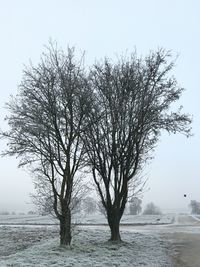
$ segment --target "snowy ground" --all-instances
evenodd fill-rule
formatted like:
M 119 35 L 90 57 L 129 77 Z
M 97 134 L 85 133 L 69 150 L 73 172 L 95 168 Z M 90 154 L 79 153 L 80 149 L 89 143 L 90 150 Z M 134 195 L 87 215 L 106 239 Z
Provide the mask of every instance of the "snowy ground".
M 145 225 L 146 224 L 168 224 L 172 223 L 174 219 L 174 215 L 162 214 L 164 215 L 125 215 L 122 217 L 121 224 Z M 77 219 L 77 223 L 78 222 L 85 224 L 98 224 L 100 223 L 105 224 L 107 223 L 106 218 L 102 215 L 89 215 L 85 216 L 81 216 L 83 217 L 81 219 Z
M 0 266 L 4 267 L 8 266 L 17 267 L 25 266 L 30 267 L 36 266 L 40 267 L 47 266 L 103 267 L 115 267 L 119 266 L 124 267 L 132 266 L 161 267 L 195 267 L 200 266 L 200 258 L 199 254 L 200 240 L 200 221 L 196 220 L 194 216 L 182 215 L 176 215 L 174 220 L 172 215 L 157 217 L 159 216 L 137 216 L 124 218 L 127 223 L 123 223 L 121 227 L 121 234 L 124 242 L 121 244 L 112 244 L 107 241 L 109 238 L 109 231 L 107 226 L 100 224 L 85 224 L 80 226 L 76 226 L 75 234 L 71 247 L 67 249 L 59 247 L 59 229 L 57 225 L 51 225 L 41 226 L 41 220 L 44 222 L 49 222 L 47 217 L 35 217 L 36 225 L 31 225 L 34 221 L 33 217 L 28 216 L 11 218 L 4 217 L 4 222 L 18 222 L 18 225 L 4 226 L 1 223 L 0 230 Z M 94 218 L 90 217 L 90 222 L 93 222 Z M 26 224 L 20 226 L 21 221 Z M 99 218 L 94 222 L 99 223 Z M 30 225 L 26 225 L 28 220 Z
M 17 267 L 26 266 L 37 266 L 41 267 L 46 266 L 57 266 L 94 267 L 110 267 L 119 266 L 124 267 L 131 266 L 162 267 L 167 267 L 171 266 L 171 255 L 170 242 L 161 240 L 158 233 L 147 234 L 135 232 L 122 231 L 123 244 L 118 245 L 107 242 L 110 233 L 106 230 L 79 230 L 74 237 L 72 246 L 68 249 L 59 247 L 58 231 L 57 227 L 16 227 L 5 227 L 0 227 L 0 267 L 9 266 Z
M 0 215 L 0 224 L 31 224 L 35 225 L 40 224 L 40 225 L 45 224 L 57 224 L 58 222 L 56 219 L 50 216 L 28 215 Z M 134 224 L 138 225 L 151 224 L 168 224 L 172 223 L 174 219 L 174 215 L 134 215 L 136 216 L 130 215 L 124 215 L 121 221 L 122 224 Z M 89 215 L 82 215 L 78 214 L 80 215 L 75 215 L 73 221 L 79 224 L 107 224 L 106 218 L 102 215 L 101 214 Z
M 72 245 L 69 249 L 59 247 L 59 228 L 54 224 L 58 223 L 56 219 L 48 216 L 28 215 L 0 215 L 0 267 L 8 266 L 12 267 L 31 266 L 48 266 L 103 267 L 122 266 L 120 267 L 135 266 L 160 267 L 166 267 L 171 266 L 171 255 L 170 242 L 166 240 L 164 242 L 159 235 L 159 231 L 152 232 L 152 229 L 141 230 L 147 223 L 149 227 L 166 224 L 167 225 L 174 221 L 174 216 L 170 215 L 142 216 L 144 215 L 136 216 L 124 215 L 122 222 L 123 226 L 121 228 L 123 243 L 119 245 L 108 243 L 109 233 L 108 227 L 101 225 L 106 223 L 105 216 L 97 214 L 97 215 L 84 216 L 84 215 L 74 218 L 75 222 L 87 225 L 84 229 L 84 226 L 76 227 Z M 141 227 L 138 231 L 132 227 L 134 225 Z
M 57 219 L 51 216 L 31 215 L 0 215 L 0 224 L 28 224 L 32 225 L 31 224 L 35 225 L 40 224 L 40 225 L 45 224 L 56 224 L 58 223 Z

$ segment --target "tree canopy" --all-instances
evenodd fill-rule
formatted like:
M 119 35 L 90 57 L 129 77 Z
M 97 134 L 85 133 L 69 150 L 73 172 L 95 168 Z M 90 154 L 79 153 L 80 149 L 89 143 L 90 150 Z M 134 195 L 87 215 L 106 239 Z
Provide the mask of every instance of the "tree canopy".
M 31 165 L 35 176 L 37 176 L 36 187 L 38 191 L 38 196 L 42 198 L 42 201 L 51 200 L 50 207 L 52 204 L 55 214 L 60 221 L 61 233 L 60 240 L 61 244 L 69 244 L 71 241 L 71 217 L 72 199 L 76 182 L 75 175 L 79 169 L 83 167 L 85 163 L 84 158 L 84 147 L 80 140 L 80 135 L 84 128 L 84 122 L 88 109 L 87 100 L 90 96 L 84 71 L 82 59 L 75 61 L 74 50 L 69 48 L 66 53 L 50 45 L 47 51 L 43 56 L 40 63 L 36 66 L 31 65 L 24 70 L 22 81 L 19 87 L 19 92 L 17 96 L 12 98 L 7 107 L 10 114 L 7 119 L 10 130 L 0 134 L 8 140 L 8 149 L 4 154 L 11 155 L 15 155 L 20 158 L 20 165 Z
M 91 168 L 93 173 L 93 177 L 104 207 L 107 213 L 108 222 L 111 229 L 111 240 L 120 240 L 119 229 L 119 223 L 123 214 L 127 200 L 131 183 L 135 187 L 141 186 L 138 175 L 144 164 L 148 159 L 152 157 L 152 153 L 159 139 L 162 130 L 166 130 L 169 133 L 175 133 L 179 132 L 187 136 L 190 136 L 190 124 L 191 120 L 189 116 L 181 112 L 181 108 L 172 112 L 171 105 L 180 98 L 184 88 L 180 88 L 175 78 L 169 74 L 174 66 L 174 61 L 168 62 L 171 57 L 170 53 L 162 49 L 156 52 L 151 52 L 146 58 L 138 58 L 135 53 L 129 58 L 122 58 L 116 63 L 106 58 L 103 63 L 96 63 L 93 67 L 90 74 L 90 85 L 93 89 L 94 99 L 93 108 L 88 120 L 92 123 L 87 128 L 86 134 L 83 136 Z
M 181 107 L 173 112 L 172 104 L 178 100 L 184 89 L 178 86 L 177 80 L 170 74 L 174 66 L 169 52 L 162 49 L 151 53 L 144 58 L 138 58 L 135 52 L 128 58 L 121 57 L 116 63 L 107 58 L 102 62 L 98 62 L 86 70 L 82 59 L 76 60 L 74 54 L 74 50 L 69 48 L 66 53 L 50 45 L 46 54 L 43 55 L 38 66 L 31 65 L 25 69 L 18 95 L 12 98 L 7 105 L 10 114 L 7 118 L 10 129 L 6 132 L 2 132 L 1 136 L 8 140 L 8 150 L 3 154 L 19 156 L 21 166 L 29 164 L 34 167 L 34 172 L 38 179 L 37 186 L 40 195 L 44 195 L 44 200 L 51 200 L 54 211 L 60 222 L 60 243 L 65 245 L 71 243 L 71 217 L 72 201 L 78 171 L 82 168 L 88 168 L 91 172 L 98 192 L 107 217 L 111 232 L 111 241 L 120 241 L 119 224 L 129 196 L 136 196 L 137 190 L 142 190 L 143 182 L 139 175 L 146 161 L 151 159 L 155 147 L 163 130 L 169 133 L 181 133 L 189 137 L 191 120 L 189 115 L 183 113 Z M 77 203 L 77 194 L 75 198 Z

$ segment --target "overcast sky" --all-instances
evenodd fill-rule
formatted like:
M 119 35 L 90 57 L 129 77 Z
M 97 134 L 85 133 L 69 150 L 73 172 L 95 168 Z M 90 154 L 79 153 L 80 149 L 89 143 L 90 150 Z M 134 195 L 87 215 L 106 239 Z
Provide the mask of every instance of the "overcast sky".
M 152 201 L 165 211 L 171 211 L 176 210 L 181 211 L 186 210 L 191 198 L 200 201 L 200 92 L 199 86 L 200 68 L 200 18 L 199 14 L 200 4 L 199 0 L 120 0 L 30 0 L 6 1 L 0 0 L 0 31 L 1 37 L 0 52 L 0 128 L 5 129 L 6 125 L 3 119 L 6 115 L 5 104 L 11 94 L 15 95 L 22 76 L 23 65 L 28 63 L 30 59 L 35 63 L 39 62 L 40 56 L 50 38 L 57 41 L 58 45 L 65 49 L 68 45 L 76 47 L 78 51 L 86 50 L 86 59 L 90 63 L 105 56 L 113 58 L 118 54 L 132 51 L 136 48 L 139 55 L 146 55 L 151 50 L 155 50 L 160 47 L 172 50 L 175 57 L 179 53 L 177 64 L 172 74 L 176 77 L 180 85 L 186 89 L 179 103 L 184 106 L 184 112 L 193 114 L 193 137 L 188 139 L 180 135 L 171 135 L 163 134 L 156 150 L 154 159 L 147 169 L 148 184 L 149 190 L 144 194 L 143 201 L 145 203 Z M 14 158 L 0 158 L 0 210 L 31 210 L 29 194 L 33 191 L 33 185 L 29 173 L 17 168 L 18 161 Z M 0 145 L 1 150 L 6 146 L 2 141 Z M 187 198 L 182 197 L 187 193 Z

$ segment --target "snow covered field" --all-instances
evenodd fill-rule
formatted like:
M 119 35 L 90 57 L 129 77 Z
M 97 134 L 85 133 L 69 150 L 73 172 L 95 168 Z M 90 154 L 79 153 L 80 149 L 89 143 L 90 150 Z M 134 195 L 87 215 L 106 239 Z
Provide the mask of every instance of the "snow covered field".
M 46 224 L 56 224 L 58 223 L 57 219 L 51 216 L 45 215 L 47 216 L 35 215 L 0 215 L 0 224 L 27 224 L 34 225 L 41 224 L 39 225 Z
M 172 223 L 174 219 L 174 215 L 162 214 L 164 215 L 125 215 L 122 217 L 121 224 L 145 225 L 146 224 L 168 224 Z M 106 219 L 104 216 L 100 215 L 89 215 L 91 216 L 87 216 L 83 217 L 81 222 L 85 224 L 96 224 L 101 223 L 105 224 L 106 223 Z
M 77 223 L 87 224 L 84 226 L 76 226 L 72 245 L 68 249 L 59 247 L 59 228 L 56 219 L 49 216 L 27 215 L 0 215 L 0 267 L 8 266 L 12 267 L 31 266 L 52 266 L 99 267 L 115 267 L 119 266 L 124 267 L 131 266 L 162 267 L 171 267 L 172 252 L 170 242 L 161 238 L 159 231 L 152 231 L 151 227 L 162 224 L 170 225 L 174 220 L 174 215 L 138 215 L 138 216 L 124 215 L 122 222 L 121 235 L 124 242 L 121 244 L 112 244 L 108 242 L 109 236 L 109 228 L 100 225 L 106 223 L 106 219 L 101 215 L 79 216 L 74 219 Z M 149 225 L 150 228 L 147 232 L 142 225 Z M 93 227 L 86 226 L 88 225 L 93 225 Z M 124 225 L 133 225 L 129 227 Z
M 123 231 L 122 233 L 123 243 L 119 245 L 107 242 L 109 236 L 109 232 L 104 230 L 80 230 L 74 237 L 72 246 L 68 249 L 59 247 L 58 227 L 39 227 L 35 228 L 27 227 L 8 227 L 4 226 L 0 228 L 0 267 L 9 266 L 17 267 L 26 266 L 37 266 L 41 267 L 46 266 L 50 266 L 101 267 L 105 266 L 114 267 L 120 266 L 123 267 L 131 266 L 162 267 L 167 267 L 171 266 L 171 255 L 170 244 L 166 241 L 161 240 L 158 234 L 146 234 L 134 232 Z
M 40 225 L 45 224 L 56 224 L 58 223 L 57 219 L 50 216 L 28 215 L 0 215 L 0 224 L 27 224 L 31 225 L 31 224 L 35 225 L 40 224 Z M 168 224 L 172 223 L 174 219 L 174 215 L 168 215 L 165 214 L 161 215 L 124 215 L 121 221 L 121 224 L 134 224 L 138 225 L 151 224 Z M 75 215 L 74 218 L 74 222 L 78 224 L 107 224 L 106 218 L 102 215 L 101 214 L 97 214 L 95 215 Z

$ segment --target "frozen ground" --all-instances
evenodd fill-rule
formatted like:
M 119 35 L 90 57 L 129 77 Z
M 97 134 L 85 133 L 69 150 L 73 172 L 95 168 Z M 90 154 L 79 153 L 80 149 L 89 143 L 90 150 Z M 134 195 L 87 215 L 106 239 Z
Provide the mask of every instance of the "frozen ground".
M 107 241 L 109 237 L 109 232 L 104 230 L 82 230 L 76 235 L 74 237 L 72 247 L 67 249 L 59 247 L 58 230 L 54 227 L 43 228 L 39 227 L 35 228 L 28 227 L 4 227 L 0 227 L 0 267 L 9 266 L 17 267 L 26 266 L 40 266 L 38 267 L 49 266 L 102 267 L 104 266 L 115 267 L 119 266 L 123 267 L 132 266 L 163 267 L 167 267 L 171 266 L 171 255 L 170 242 L 160 239 L 159 235 L 154 233 L 150 234 L 122 231 L 122 237 L 124 241 L 121 245 L 112 244 Z
M 122 217 L 121 224 L 145 225 L 146 224 L 168 224 L 172 223 L 174 219 L 174 215 L 162 214 L 164 215 L 125 215 Z M 97 224 L 99 223 L 106 224 L 106 218 L 102 215 L 92 215 L 88 216 L 83 216 L 80 221 L 80 219 L 79 218 L 80 223 L 87 224 Z
M 0 259 L 4 256 L 8 256 L 16 253 L 16 252 L 24 250 L 33 245 L 39 243 L 39 242 L 44 240 L 54 238 L 52 237 L 58 236 L 58 232 L 55 228 L 51 228 L 43 227 L 38 228 L 26 227 L 28 228 L 20 227 L 10 227 L 2 226 L 4 227 L 0 227 Z
M 35 225 L 39 224 L 41 225 L 50 224 L 57 224 L 58 222 L 56 219 L 50 216 L 28 215 L 0 215 L 0 224 L 27 224 L 31 225 L 31 224 Z M 122 224 L 134 224 L 138 225 L 151 224 L 169 224 L 173 222 L 174 216 L 175 215 L 167 215 L 162 215 L 124 215 L 121 221 Z M 74 216 L 74 222 L 80 224 L 107 224 L 106 218 L 102 215 L 101 214 L 89 215 L 80 215 L 80 214 Z
M 15 267 L 28 266 L 69 266 L 82 267 L 119 266 L 123 267 L 128 266 L 164 267 L 171 266 L 170 246 L 170 242 L 161 240 L 158 232 L 144 231 L 140 229 L 136 230 L 131 228 L 122 227 L 122 237 L 125 242 L 120 245 L 113 245 L 106 241 L 109 239 L 109 232 L 107 227 L 99 226 L 94 226 L 98 224 L 106 224 L 106 220 L 103 215 L 97 214 L 96 215 L 84 216 L 84 215 L 74 218 L 75 222 L 92 226 L 97 228 L 79 229 L 73 240 L 73 244 L 69 250 L 59 248 L 58 227 L 56 226 L 57 220 L 49 216 L 27 215 L 0 215 L 0 225 L 9 224 L 13 227 L 3 226 L 0 227 L 0 266 L 11 266 Z M 173 222 L 173 215 L 139 216 L 135 216 L 125 215 L 122 221 L 122 225 L 140 225 L 140 227 L 147 224 L 152 225 L 165 224 L 169 224 Z M 55 225 L 53 226 L 39 227 L 36 225 L 46 225 Z M 23 227 L 18 225 L 30 225 L 27 227 Z
M 175 220 L 171 215 L 166 217 L 162 216 L 161 218 L 152 216 L 138 217 L 133 218 L 135 223 L 124 223 L 121 227 L 123 243 L 119 245 L 106 242 L 109 238 L 109 231 L 107 226 L 100 224 L 85 224 L 80 226 L 76 226 L 75 236 L 74 236 L 72 245 L 69 249 L 59 247 L 59 231 L 58 226 L 54 225 L 39 226 L 41 219 L 35 218 L 37 225 L 11 226 L 0 226 L 0 267 L 7 267 L 36 266 L 40 267 L 47 266 L 102 267 L 127 267 L 131 266 L 162 267 L 200 267 L 200 221 L 196 220 L 194 216 L 182 215 L 175 216 Z M 28 220 L 31 219 L 31 224 L 35 221 L 29 217 L 22 217 L 26 225 Z M 21 222 L 16 217 L 13 222 Z M 48 222 L 47 218 L 42 217 L 44 221 Z M 91 222 L 95 219 L 90 217 Z
M 20 224 L 24 225 L 23 224 L 35 225 L 40 224 L 38 225 L 47 224 L 56 224 L 59 222 L 54 217 L 46 215 L 47 216 L 35 215 L 0 215 L 0 224 L 16 224 L 16 225 Z

